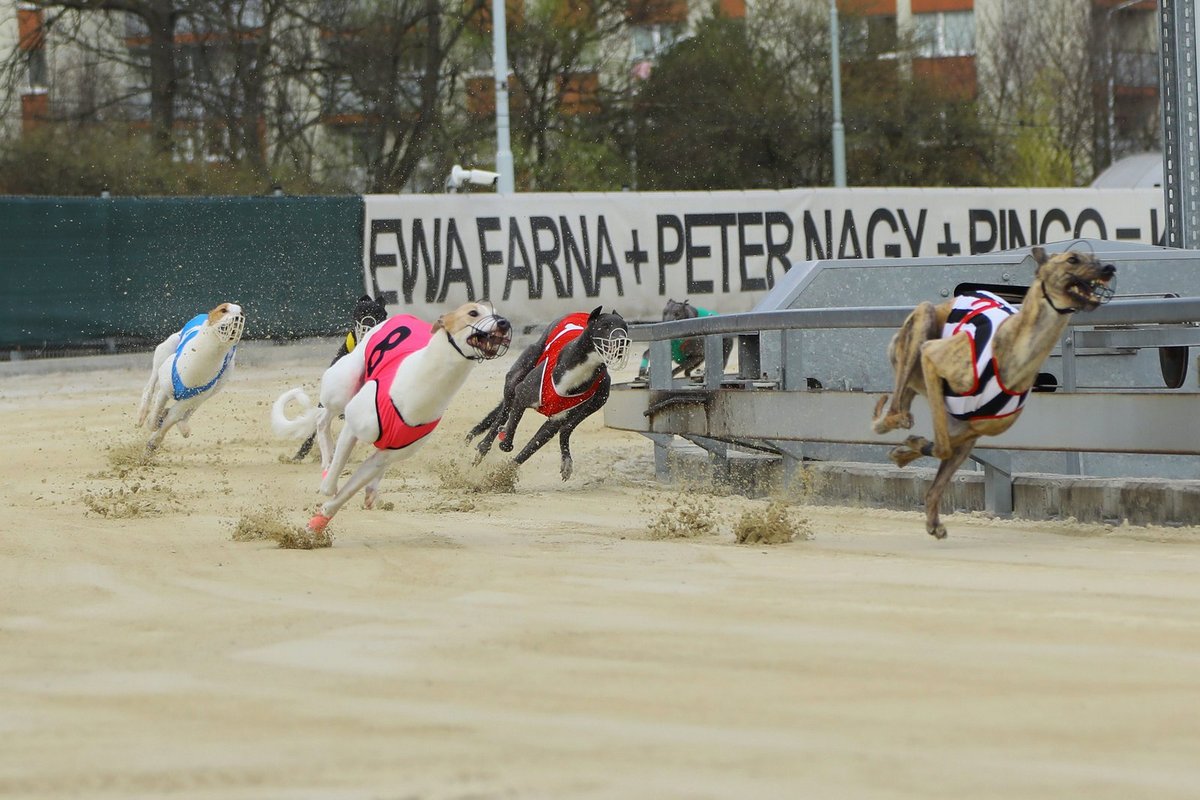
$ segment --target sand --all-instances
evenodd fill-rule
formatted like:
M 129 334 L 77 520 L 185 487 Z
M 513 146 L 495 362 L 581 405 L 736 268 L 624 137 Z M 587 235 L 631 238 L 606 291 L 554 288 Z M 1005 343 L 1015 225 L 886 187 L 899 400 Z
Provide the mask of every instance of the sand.
M 146 366 L 0 377 L 0 492 L 5 508 L 0 544 L 0 796 L 7 798 L 943 798 L 1179 798 L 1200 796 L 1200 531 L 1027 522 L 954 514 L 944 543 L 925 536 L 920 513 L 778 504 L 655 483 L 650 443 L 590 420 L 575 434 L 575 475 L 561 482 L 556 447 L 547 447 L 522 468 L 514 487 L 476 477 L 504 465 L 498 452 L 473 472 L 463 434 L 494 402 L 511 357 L 479 367 L 424 453 L 390 472 L 375 511 L 354 499 L 332 523 L 333 547 L 283 550 L 265 534 L 302 526 L 317 502 L 318 465 L 281 463 L 296 445 L 271 439 L 267 415 L 274 396 L 296 384 L 315 387 L 325 350 L 281 347 L 248 352 L 227 390 L 196 412 L 191 439 L 172 431 L 151 465 L 136 464 L 144 434 L 131 426 Z M 771 537 L 768 522 L 794 524 L 794 536 Z

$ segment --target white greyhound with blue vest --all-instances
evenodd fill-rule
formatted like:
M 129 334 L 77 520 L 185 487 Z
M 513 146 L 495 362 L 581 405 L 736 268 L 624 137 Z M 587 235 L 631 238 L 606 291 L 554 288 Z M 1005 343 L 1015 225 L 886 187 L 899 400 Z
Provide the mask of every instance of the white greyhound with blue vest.
M 233 373 L 237 345 L 244 331 L 245 317 L 241 305 L 225 302 L 206 313 L 197 315 L 156 347 L 150 376 L 142 394 L 137 419 L 137 426 L 148 425 L 153 431 L 146 448 L 147 454 L 152 453 L 173 426 L 178 425 L 184 438 L 190 435 L 188 421 L 199 405 L 219 391 Z
M 429 323 L 407 314 L 394 315 L 368 332 L 357 347 L 328 367 L 321 380 L 320 405 L 315 407 L 302 389 L 291 389 L 276 400 L 271 411 L 274 433 L 300 439 L 315 430 L 322 457 L 323 477 L 319 490 L 331 499 L 321 504 L 308 523 L 308 531 L 322 532 L 339 509 L 356 493 L 365 488 L 364 507 L 373 507 L 384 472 L 392 462 L 411 457 L 426 444 L 451 401 L 477 363 L 504 355 L 511 342 L 511 325 L 487 302 L 469 302 Z M 358 441 L 372 442 L 376 448 L 339 489 L 339 477 Z M 346 419 L 334 449 L 330 432 L 332 421 L 342 414 Z M 286 405 L 296 400 L 304 410 L 295 418 L 287 418 Z

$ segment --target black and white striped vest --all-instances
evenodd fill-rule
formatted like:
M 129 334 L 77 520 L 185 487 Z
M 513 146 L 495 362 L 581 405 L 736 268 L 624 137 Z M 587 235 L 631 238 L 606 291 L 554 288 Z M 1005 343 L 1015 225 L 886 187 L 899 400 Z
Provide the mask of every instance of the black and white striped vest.
M 998 373 L 993 351 L 993 336 L 996 329 L 1005 321 L 1017 313 L 1017 309 L 996 295 L 985 291 L 972 291 L 956 297 L 951 312 L 942 330 L 942 339 L 964 333 L 971 338 L 975 379 L 972 390 L 961 394 L 952 391 L 948 385 L 944 385 L 945 403 L 950 415 L 962 420 L 996 418 L 1008 416 L 1021 410 L 1030 392 L 1012 393 L 1005 387 Z

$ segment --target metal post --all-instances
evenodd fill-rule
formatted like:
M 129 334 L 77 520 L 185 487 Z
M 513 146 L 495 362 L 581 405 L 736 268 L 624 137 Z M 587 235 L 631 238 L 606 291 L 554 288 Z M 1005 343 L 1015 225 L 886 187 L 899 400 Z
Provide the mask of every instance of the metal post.
M 1160 90 L 1162 107 L 1164 176 L 1163 183 L 1167 246 L 1193 249 L 1200 246 L 1200 88 L 1197 81 L 1197 20 L 1200 16 L 1196 0 L 1160 0 Z
M 846 187 L 846 176 L 844 130 L 842 119 L 839 38 L 840 38 L 838 12 L 835 0 L 830 0 L 830 15 L 833 108 L 832 143 L 834 187 Z
M 496 97 L 496 134 L 497 138 L 496 169 L 500 176 L 497 183 L 497 193 L 502 194 L 512 194 L 515 190 L 513 159 L 510 144 L 508 87 L 507 82 L 508 72 L 506 30 L 506 0 L 492 0 L 493 32 L 493 66 Z

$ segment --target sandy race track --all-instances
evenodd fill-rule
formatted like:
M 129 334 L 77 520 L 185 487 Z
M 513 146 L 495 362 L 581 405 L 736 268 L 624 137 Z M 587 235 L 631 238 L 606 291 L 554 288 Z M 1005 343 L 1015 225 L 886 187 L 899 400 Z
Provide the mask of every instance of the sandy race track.
M 480 490 L 479 478 L 502 462 L 498 452 L 474 471 L 461 435 L 494 403 L 511 357 L 479 367 L 424 453 L 389 473 L 377 510 L 353 500 L 332 524 L 334 547 L 307 551 L 233 538 L 238 524 L 302 525 L 315 505 L 319 466 L 281 462 L 296 445 L 272 440 L 267 419 L 271 400 L 293 384 L 312 388 L 335 342 L 246 346 L 229 389 L 196 412 L 190 440 L 173 432 L 148 467 L 129 463 L 144 434 L 131 426 L 149 355 L 82 371 L 0 376 L 0 498 L 0 798 L 508 799 L 513 798 L 1191 798 L 1200 796 L 1200 531 L 1032 523 L 950 514 L 948 541 L 927 538 L 918 513 L 793 505 L 787 512 L 800 537 L 789 544 L 737 545 L 733 531 L 743 514 L 762 515 L 768 502 L 655 485 L 650 443 L 591 421 L 575 436 L 575 477 L 563 484 L 553 445 L 525 465 L 514 493 Z

